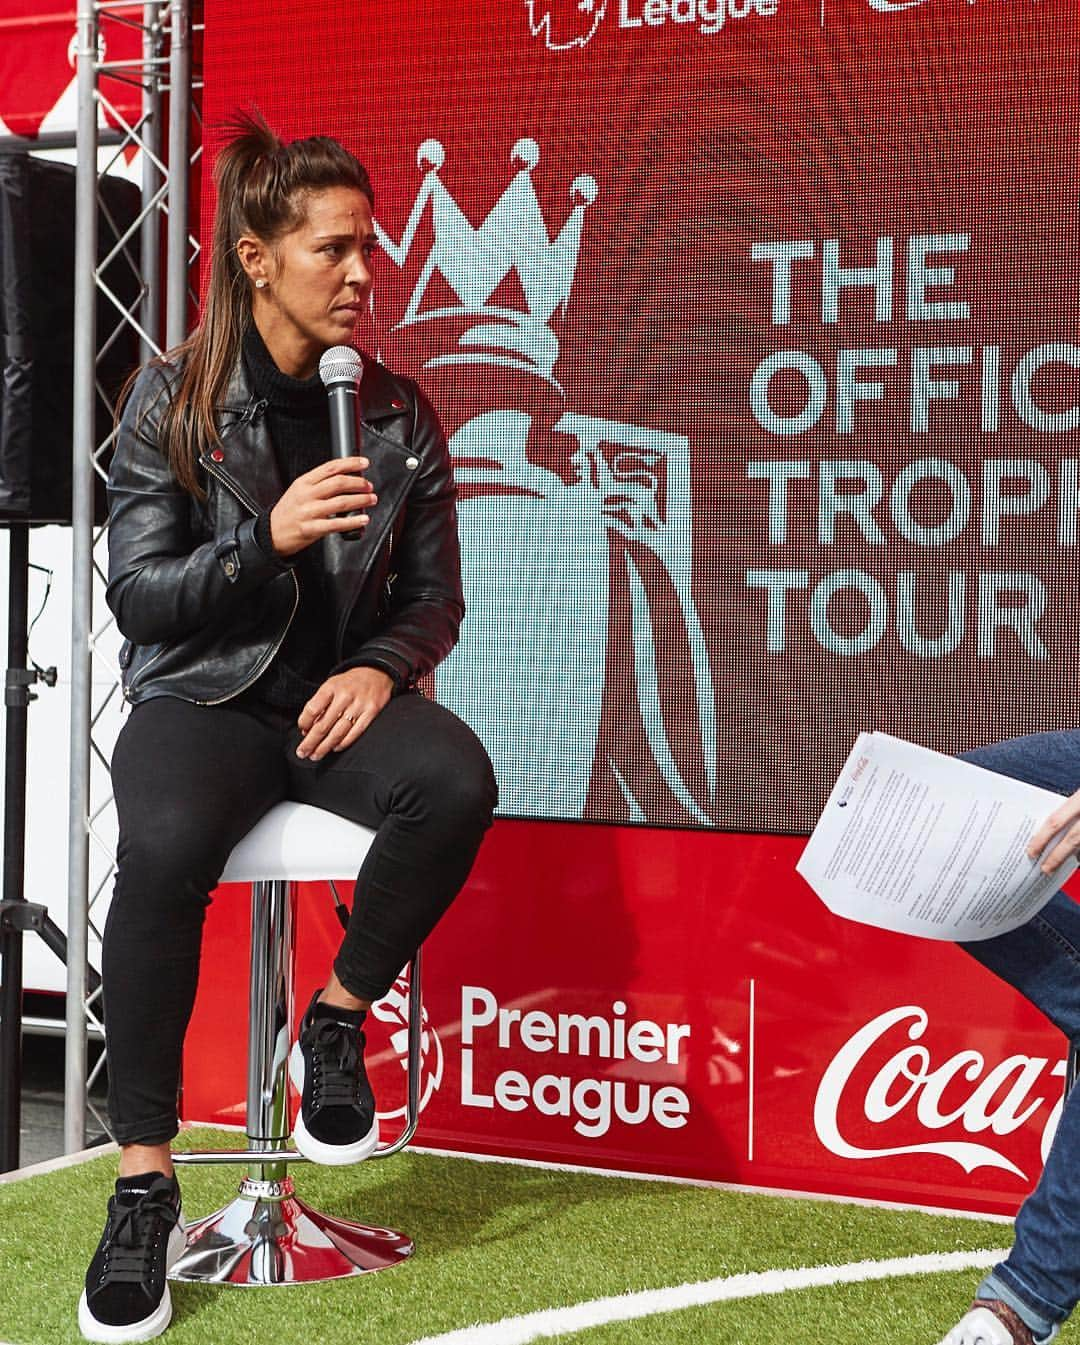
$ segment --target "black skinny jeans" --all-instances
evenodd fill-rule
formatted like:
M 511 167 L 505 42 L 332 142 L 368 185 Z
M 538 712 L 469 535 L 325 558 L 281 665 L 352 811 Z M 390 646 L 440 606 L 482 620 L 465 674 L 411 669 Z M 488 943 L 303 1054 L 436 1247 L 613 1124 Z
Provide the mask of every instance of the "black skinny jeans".
M 488 756 L 471 729 L 449 711 L 416 693 L 395 696 L 352 747 L 314 763 L 294 755 L 301 736 L 292 716 L 268 709 L 229 706 L 200 707 L 168 697 L 137 705 L 121 731 L 113 756 L 112 777 L 119 818 L 118 872 L 104 937 L 102 970 L 109 1059 L 109 1110 L 114 1137 L 121 1143 L 165 1143 L 177 1133 L 176 1099 L 183 1041 L 195 998 L 205 909 L 232 848 L 273 804 L 286 799 L 308 803 L 378 830 L 356 882 L 352 914 L 334 968 L 342 985 L 358 998 L 380 999 L 465 883 L 496 803 L 496 787 Z

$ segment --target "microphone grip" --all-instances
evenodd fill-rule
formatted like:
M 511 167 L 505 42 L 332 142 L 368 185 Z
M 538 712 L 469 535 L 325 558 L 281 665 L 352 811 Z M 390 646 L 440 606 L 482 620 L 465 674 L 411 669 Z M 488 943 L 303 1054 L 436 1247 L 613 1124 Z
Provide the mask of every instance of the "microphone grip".
M 331 446 L 332 457 L 336 459 L 354 456 L 356 452 L 359 400 L 356 385 L 350 386 L 342 383 L 332 386 L 328 391 L 328 398 L 330 414 Z
M 358 437 L 359 398 L 356 384 L 339 383 L 328 388 L 332 458 L 339 459 L 355 456 L 357 452 Z M 339 534 L 345 540 L 357 540 L 363 536 L 363 528 Z M 349 517 L 359 515 L 362 511 L 356 510 L 340 516 Z

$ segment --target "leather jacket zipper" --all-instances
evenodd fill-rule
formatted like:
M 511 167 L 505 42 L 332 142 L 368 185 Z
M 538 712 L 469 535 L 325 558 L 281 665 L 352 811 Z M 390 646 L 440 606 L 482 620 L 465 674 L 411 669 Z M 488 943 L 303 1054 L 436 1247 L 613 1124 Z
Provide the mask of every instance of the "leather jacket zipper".
M 225 695 L 211 700 L 196 700 L 192 702 L 201 706 L 210 706 L 220 704 L 239 696 L 261 676 L 281 646 L 287 634 L 299 605 L 299 585 L 294 571 L 290 569 L 289 573 L 293 583 L 294 592 L 293 605 L 288 618 L 279 636 L 265 656 L 241 686 Z M 255 516 L 258 512 L 250 500 L 208 461 L 203 460 L 202 464 L 207 471 Z M 267 404 L 264 399 L 252 403 L 244 412 L 241 423 L 252 420 Z
M 268 399 L 262 398 L 250 401 L 245 407 L 237 423 L 227 432 L 231 433 L 245 424 L 253 424 L 269 405 Z
M 263 673 L 281 646 L 294 618 L 299 602 L 299 586 L 294 573 L 290 572 L 294 586 L 293 605 L 286 623 L 280 635 L 266 655 L 253 672 L 240 687 L 223 696 L 210 700 L 195 700 L 194 703 L 203 706 L 211 706 L 221 704 L 238 696 L 250 687 Z
M 167 652 L 168 645 L 151 658 L 138 671 L 137 675 L 128 685 L 124 687 L 122 693 L 124 700 L 130 703 L 135 690 L 139 682 L 143 680 L 148 670 Z

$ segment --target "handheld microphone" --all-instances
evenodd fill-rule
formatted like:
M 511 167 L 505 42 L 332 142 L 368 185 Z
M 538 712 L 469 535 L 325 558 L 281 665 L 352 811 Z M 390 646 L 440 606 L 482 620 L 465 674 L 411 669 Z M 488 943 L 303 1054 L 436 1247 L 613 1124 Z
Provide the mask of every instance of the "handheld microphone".
M 364 371 L 360 355 L 350 346 L 341 345 L 326 350 L 319 360 L 319 375 L 327 391 L 330 410 L 332 458 L 338 459 L 357 455 L 357 427 L 359 415 L 359 385 Z
M 340 459 L 354 456 L 358 453 L 359 385 L 364 371 L 360 355 L 350 346 L 341 345 L 326 350 L 319 360 L 319 375 L 327 391 L 330 412 L 331 458 Z M 363 529 L 338 534 L 345 540 L 363 537 Z M 362 511 L 352 511 L 344 517 L 358 515 Z

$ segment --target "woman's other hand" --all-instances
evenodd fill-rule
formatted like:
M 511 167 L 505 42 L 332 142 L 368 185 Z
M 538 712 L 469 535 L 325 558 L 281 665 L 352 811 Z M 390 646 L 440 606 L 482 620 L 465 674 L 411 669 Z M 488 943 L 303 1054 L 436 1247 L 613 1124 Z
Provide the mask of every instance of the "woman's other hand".
M 363 666 L 346 670 L 328 678 L 304 707 L 298 718 L 298 726 L 304 735 L 297 749 L 297 757 L 319 761 L 331 751 L 340 751 L 352 745 L 370 724 L 391 698 L 394 684 L 390 676 L 376 668 Z
M 366 513 L 344 518 L 351 511 L 366 510 L 378 502 L 370 483 L 362 475 L 369 465 L 369 459 L 357 456 L 331 460 L 296 478 L 275 505 L 270 514 L 271 542 L 278 555 L 284 557 L 293 555 L 330 533 L 354 531 L 367 525 L 369 518 Z
M 1080 853 L 1080 789 L 1068 798 L 1045 819 L 1033 835 L 1027 849 L 1028 857 L 1034 860 L 1039 859 L 1047 845 L 1057 835 L 1057 842 L 1049 852 L 1041 858 L 1040 867 L 1045 874 L 1054 873 L 1065 860 Z

